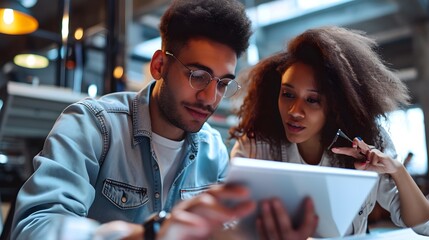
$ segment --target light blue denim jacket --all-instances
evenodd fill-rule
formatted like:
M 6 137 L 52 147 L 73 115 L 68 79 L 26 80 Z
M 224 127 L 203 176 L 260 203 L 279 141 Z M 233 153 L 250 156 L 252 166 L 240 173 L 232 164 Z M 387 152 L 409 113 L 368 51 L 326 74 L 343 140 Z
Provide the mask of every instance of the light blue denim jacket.
M 114 220 L 122 220 L 141 224 L 150 214 L 162 210 L 161 182 L 159 169 L 151 140 L 151 124 L 149 114 L 149 100 L 151 85 L 138 93 L 123 92 L 110 94 L 98 99 L 86 99 L 67 107 L 58 119 L 46 140 L 43 149 L 33 160 L 35 172 L 23 186 L 18 195 L 13 228 L 12 239 L 47 239 L 46 232 L 54 232 L 61 227 L 61 216 L 89 217 L 103 223 Z M 163 209 L 169 211 L 177 202 L 191 197 L 207 189 L 210 185 L 222 182 L 225 177 L 229 156 L 219 132 L 205 123 L 199 132 L 187 134 L 185 140 L 185 154 L 169 193 Z

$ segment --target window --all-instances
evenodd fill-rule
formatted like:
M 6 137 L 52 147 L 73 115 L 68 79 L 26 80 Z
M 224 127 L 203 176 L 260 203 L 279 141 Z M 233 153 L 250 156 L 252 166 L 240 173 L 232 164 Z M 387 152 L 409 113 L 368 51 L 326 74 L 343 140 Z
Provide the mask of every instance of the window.
M 424 119 L 423 110 L 419 107 L 413 107 L 405 110 L 399 110 L 389 113 L 387 121 L 381 121 L 382 127 L 383 125 L 390 135 L 397 151 L 399 160 L 403 161 L 407 156 L 410 151 L 414 154 L 410 162 L 406 167 L 411 175 L 425 175 L 428 171 L 428 166 L 426 142 Z

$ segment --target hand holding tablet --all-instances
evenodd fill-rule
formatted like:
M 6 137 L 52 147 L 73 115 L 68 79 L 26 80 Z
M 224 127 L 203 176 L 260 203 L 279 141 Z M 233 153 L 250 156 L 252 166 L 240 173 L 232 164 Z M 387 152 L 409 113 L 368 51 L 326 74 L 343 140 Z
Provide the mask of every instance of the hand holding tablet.
M 319 216 L 319 224 L 313 237 L 337 237 L 344 236 L 352 221 L 361 209 L 366 198 L 374 186 L 378 179 L 378 174 L 374 172 L 362 171 L 329 167 L 316 166 L 245 158 L 232 158 L 231 165 L 226 180 L 227 183 L 237 183 L 246 185 L 250 188 L 252 199 L 259 201 L 266 199 L 276 197 L 281 199 L 293 221 L 297 225 L 302 214 L 300 210 L 301 204 L 305 197 L 309 197 L 313 199 L 317 215 Z M 255 223 L 259 210 L 249 216 L 239 221 L 236 231 L 242 232 L 249 239 L 253 239 L 257 236 Z

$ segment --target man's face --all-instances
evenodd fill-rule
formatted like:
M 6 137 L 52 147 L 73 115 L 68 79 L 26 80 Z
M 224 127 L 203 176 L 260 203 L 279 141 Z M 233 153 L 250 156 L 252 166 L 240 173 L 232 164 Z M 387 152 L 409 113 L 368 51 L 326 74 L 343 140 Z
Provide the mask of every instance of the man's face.
M 205 89 L 199 90 L 194 89 L 190 86 L 189 79 L 190 73 L 189 69 L 194 70 L 202 69 L 208 72 L 214 77 L 225 78 L 225 77 L 234 78 L 234 72 L 236 67 L 237 59 L 236 53 L 232 49 L 225 45 L 203 38 L 191 39 L 179 52 L 172 52 L 177 59 L 171 56 L 163 54 L 164 60 L 163 68 L 161 72 L 162 77 L 158 81 L 154 91 L 154 95 L 158 106 L 160 120 L 171 127 L 188 132 L 195 132 L 199 131 L 204 123 L 216 109 L 221 99 L 216 90 L 217 80 L 212 80 Z M 185 66 L 180 63 L 181 61 Z

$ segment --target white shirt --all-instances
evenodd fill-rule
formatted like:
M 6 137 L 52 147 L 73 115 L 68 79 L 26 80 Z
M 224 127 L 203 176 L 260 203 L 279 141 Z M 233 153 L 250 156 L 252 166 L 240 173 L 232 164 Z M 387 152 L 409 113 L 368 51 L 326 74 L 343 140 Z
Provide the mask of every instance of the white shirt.
M 168 192 L 174 179 L 175 174 L 180 164 L 183 150 L 184 140 L 178 141 L 174 141 L 163 137 L 152 132 L 153 147 L 160 170 L 162 187 L 162 203 L 164 204 L 167 197 Z

